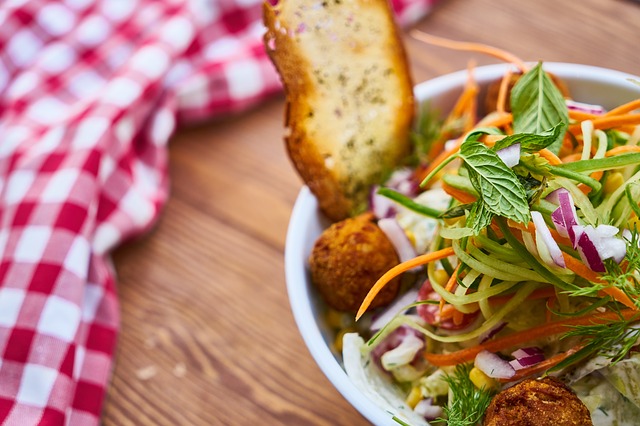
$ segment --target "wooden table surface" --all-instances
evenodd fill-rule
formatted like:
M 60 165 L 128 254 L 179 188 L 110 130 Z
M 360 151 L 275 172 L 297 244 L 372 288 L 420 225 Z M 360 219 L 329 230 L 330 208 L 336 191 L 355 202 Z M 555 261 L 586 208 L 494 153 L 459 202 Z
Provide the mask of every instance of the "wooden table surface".
M 285 285 L 283 256 L 288 219 L 301 184 L 290 163 L 283 146 L 283 98 L 277 97 L 240 116 L 179 131 L 170 144 L 171 197 L 156 228 L 146 236 L 121 248 L 115 254 L 122 314 L 122 325 L 114 372 L 103 415 L 104 425 L 367 425 L 367 421 L 341 397 L 317 367 L 299 335 L 289 307 Z M 640 75 L 640 4 L 624 0 L 444 0 L 416 27 L 436 35 L 497 45 L 527 60 L 560 61 L 599 65 Z M 471 56 L 480 64 L 498 62 L 490 58 L 428 46 L 407 37 L 406 44 L 415 83 L 465 67 Z

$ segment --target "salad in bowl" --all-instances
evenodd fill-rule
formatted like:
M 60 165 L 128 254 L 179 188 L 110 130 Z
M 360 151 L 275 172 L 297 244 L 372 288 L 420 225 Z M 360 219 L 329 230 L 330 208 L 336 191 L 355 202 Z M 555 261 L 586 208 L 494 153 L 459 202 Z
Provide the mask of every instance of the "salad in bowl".
M 414 92 L 419 105 L 410 158 L 371 191 L 369 209 L 347 224 L 326 221 L 307 189 L 301 193 L 293 213 L 286 248 L 287 283 L 294 315 L 311 353 L 330 380 L 361 413 L 375 424 L 449 425 L 565 424 L 632 425 L 640 415 L 640 223 L 640 85 L 635 77 L 602 68 L 571 64 L 517 63 L 475 67 L 417 85 Z M 363 290 L 353 277 L 369 274 L 373 263 L 380 272 Z M 336 305 L 335 298 L 357 300 L 355 305 Z

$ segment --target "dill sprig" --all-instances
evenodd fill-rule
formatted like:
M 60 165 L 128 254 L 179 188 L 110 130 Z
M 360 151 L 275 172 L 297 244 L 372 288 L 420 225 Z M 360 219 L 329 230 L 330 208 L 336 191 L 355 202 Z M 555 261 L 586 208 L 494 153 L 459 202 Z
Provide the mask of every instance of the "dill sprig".
M 458 364 L 453 373 L 445 375 L 443 379 L 448 383 L 450 391 L 450 399 L 448 405 L 444 406 L 443 409 L 446 415 L 446 419 L 442 418 L 435 419 L 432 423 L 445 423 L 449 426 L 473 426 L 479 424 L 494 395 L 494 391 L 484 388 L 477 388 L 468 376 L 473 366 L 473 364 Z
M 561 337 L 563 339 L 573 337 L 579 337 L 584 344 L 581 349 L 569 356 L 549 371 L 558 371 L 566 367 L 577 363 L 587 358 L 594 356 L 604 356 L 611 359 L 611 366 L 624 359 L 632 348 L 637 345 L 640 338 L 640 328 L 631 326 L 632 323 L 637 322 L 640 318 L 640 313 L 628 320 L 622 317 L 618 320 L 606 323 L 575 326 Z

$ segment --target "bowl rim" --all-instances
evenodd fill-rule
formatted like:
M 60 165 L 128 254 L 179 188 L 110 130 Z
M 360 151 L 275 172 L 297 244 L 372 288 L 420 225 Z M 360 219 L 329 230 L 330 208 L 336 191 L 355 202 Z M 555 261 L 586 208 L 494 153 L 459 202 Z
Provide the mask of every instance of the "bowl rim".
M 314 317 L 311 296 L 311 289 L 306 285 L 300 285 L 298 281 L 300 276 L 308 276 L 306 259 L 308 247 L 305 246 L 305 238 L 299 238 L 306 235 L 313 215 L 318 209 L 317 201 L 307 186 L 302 186 L 291 213 L 285 241 L 285 277 L 290 306 L 298 329 L 308 350 L 323 373 L 346 400 L 364 417 L 375 425 L 384 426 L 394 426 L 398 425 L 385 410 L 377 406 L 363 394 L 350 380 L 341 365 L 336 359 L 325 341 L 320 328 Z M 622 83 L 631 79 L 640 81 L 640 77 L 624 72 L 597 66 L 558 62 L 543 62 L 544 69 L 563 79 L 596 83 L 623 88 Z M 414 86 L 414 92 L 418 105 L 431 96 L 444 93 L 461 86 L 467 79 L 468 70 L 459 70 L 429 79 Z M 491 64 L 474 68 L 475 79 L 480 86 L 503 75 L 507 68 L 513 66 L 509 64 Z M 640 97 L 640 85 L 631 84 L 628 89 L 630 93 L 637 92 Z

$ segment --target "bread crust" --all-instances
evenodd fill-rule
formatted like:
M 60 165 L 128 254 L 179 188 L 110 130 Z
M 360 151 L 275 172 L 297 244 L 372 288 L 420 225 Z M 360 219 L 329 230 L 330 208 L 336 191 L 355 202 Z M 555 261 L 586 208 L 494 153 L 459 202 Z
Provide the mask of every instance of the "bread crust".
M 286 96 L 285 123 L 287 130 L 285 140 L 288 153 L 296 170 L 317 198 L 321 209 L 329 219 L 336 221 L 359 214 L 367 208 L 371 186 L 380 182 L 405 159 L 410 150 L 409 133 L 414 114 L 414 101 L 411 78 L 404 48 L 389 3 L 385 0 L 282 0 L 275 6 L 264 3 L 264 22 L 267 29 L 264 38 L 265 47 L 282 80 Z

